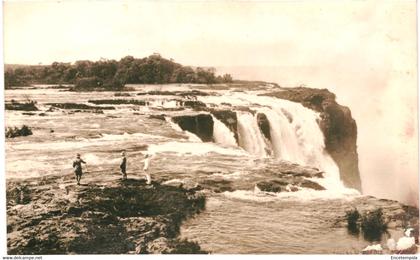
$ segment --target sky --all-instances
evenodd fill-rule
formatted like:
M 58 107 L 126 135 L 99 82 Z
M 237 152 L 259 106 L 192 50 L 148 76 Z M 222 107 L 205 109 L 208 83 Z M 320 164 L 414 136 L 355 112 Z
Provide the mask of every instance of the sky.
M 142 57 L 157 52 L 184 65 L 216 67 L 220 73 L 231 73 L 235 78 L 271 81 L 289 87 L 301 85 L 318 88 L 328 88 L 336 94 L 338 102 L 349 107 L 358 125 L 358 147 L 363 189 L 365 193 L 399 200 L 413 204 L 418 203 L 418 151 L 416 2 L 407 0 L 349 1 L 320 1 L 291 0 L 287 1 L 141 1 L 4 1 L 4 62 L 10 64 L 49 64 L 55 61 L 72 62 L 78 60 L 119 59 L 127 55 Z

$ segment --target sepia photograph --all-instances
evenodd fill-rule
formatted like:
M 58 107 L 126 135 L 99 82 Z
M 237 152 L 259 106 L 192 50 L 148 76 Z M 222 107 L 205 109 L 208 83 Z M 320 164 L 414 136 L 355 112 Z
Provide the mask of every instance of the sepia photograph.
M 417 0 L 341 0 L 207 1 L 61 0 L 3 0 L 3 139 L 2 197 L 2 259 L 16 260 L 26 255 L 43 257 L 69 255 L 77 258 L 84 255 L 189 254 L 214 255 L 386 255 L 416 255 L 419 251 L 419 201 Z

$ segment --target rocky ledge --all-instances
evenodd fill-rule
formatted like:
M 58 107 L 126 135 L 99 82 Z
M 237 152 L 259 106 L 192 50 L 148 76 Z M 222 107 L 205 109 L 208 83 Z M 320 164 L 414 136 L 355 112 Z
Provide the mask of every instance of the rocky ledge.
M 296 164 L 288 163 L 284 162 L 279 165 L 275 167 L 267 167 L 263 169 L 264 175 L 269 176 L 267 179 L 258 181 L 255 186 L 260 190 L 267 192 L 295 192 L 300 190 L 303 188 L 317 190 L 324 190 L 326 189 L 314 180 L 324 177 L 324 173 L 315 168 L 307 167 Z
M 171 181 L 170 178 L 165 177 L 160 180 L 168 185 L 180 186 L 192 190 L 207 190 L 216 193 L 229 192 L 237 190 L 250 190 L 255 191 L 256 188 L 263 192 L 270 192 L 274 193 L 287 192 L 295 192 L 303 189 L 316 190 L 325 190 L 325 188 L 316 181 L 322 180 L 324 173 L 315 168 L 303 166 L 287 162 L 277 163 L 276 163 L 252 170 L 252 179 L 248 179 L 247 181 L 235 181 L 232 179 L 226 178 L 222 172 L 208 171 L 200 171 L 204 176 L 197 181 L 199 182 L 187 182 Z M 210 178 L 203 177 L 207 175 Z
M 73 176 L 40 178 L 21 181 L 15 180 L 7 181 L 7 232 L 8 254 L 136 254 L 159 253 L 187 254 L 196 253 L 205 253 L 197 243 L 178 239 L 179 228 L 183 220 L 205 208 L 205 197 L 190 190 L 153 183 L 153 186 L 145 184 L 144 180 L 136 179 L 120 180 L 115 176 L 111 178 L 104 178 L 99 175 L 86 181 L 89 183 L 78 186 L 74 184 Z
M 413 228 L 416 235 L 416 240 L 418 239 L 419 229 L 419 209 L 415 207 L 406 205 L 394 200 L 383 199 L 379 199 L 375 197 L 371 196 L 361 196 L 353 199 L 346 204 L 346 211 L 342 212 L 342 216 L 338 217 L 334 226 L 337 227 L 347 227 L 347 220 L 345 214 L 346 212 L 357 209 L 361 215 L 363 215 L 368 212 L 371 212 L 377 209 L 382 209 L 383 213 L 384 221 L 387 225 L 387 228 L 392 229 L 402 228 L 404 229 L 409 228 Z

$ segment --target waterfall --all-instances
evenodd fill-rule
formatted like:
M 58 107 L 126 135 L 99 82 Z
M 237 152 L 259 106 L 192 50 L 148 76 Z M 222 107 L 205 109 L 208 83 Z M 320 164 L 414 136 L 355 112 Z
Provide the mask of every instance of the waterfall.
M 234 133 L 228 129 L 226 125 L 212 115 L 213 123 L 213 137 L 215 142 L 222 145 L 227 146 L 237 146 L 237 143 L 234 136 Z
M 257 120 L 251 113 L 247 112 L 237 112 L 238 124 L 238 133 L 239 145 L 248 152 L 255 155 L 263 157 L 268 156 L 266 151 L 267 147 L 261 132 L 257 124 Z
M 263 136 L 258 126 L 257 118 L 248 112 L 237 111 L 238 145 L 251 154 L 262 157 L 266 157 L 271 146 L 275 159 L 288 161 L 299 164 L 314 167 L 324 172 L 324 178 L 316 179 L 321 185 L 330 190 L 341 192 L 345 189 L 340 179 L 339 169 L 330 155 L 326 152 L 325 147 L 324 136 L 317 122 L 320 114 L 297 103 L 273 97 L 264 96 L 260 96 L 244 93 L 230 93 L 217 99 L 207 100 L 203 96 L 201 101 L 208 102 L 221 102 L 233 104 L 239 106 L 247 106 L 259 113 L 265 114 L 270 124 L 270 137 L 271 145 L 266 144 Z
M 263 109 L 262 111 L 267 117 L 270 123 L 270 135 L 274 153 L 275 157 L 280 159 L 302 164 L 306 163 L 305 160 L 305 156 L 300 148 L 298 139 L 292 126 L 289 122 L 286 116 L 271 109 Z
M 232 107 L 246 107 L 256 112 L 255 116 L 249 112 L 240 110 L 236 112 L 237 120 L 238 145 L 250 154 L 261 157 L 273 157 L 277 160 L 282 161 L 282 160 L 307 166 L 314 167 L 324 172 L 324 178 L 313 179 L 327 189 L 341 193 L 345 188 L 340 179 L 339 169 L 334 161 L 325 149 L 325 145 L 324 136 L 317 122 L 320 118 L 318 113 L 310 109 L 305 107 L 301 104 L 278 98 L 241 92 L 232 92 L 221 96 L 211 96 L 197 97 L 200 101 L 218 106 L 223 106 L 230 103 L 229 109 Z M 217 123 L 224 124 L 214 119 L 214 125 L 213 134 L 215 142 L 223 143 L 228 142 L 222 138 L 231 138 L 231 132 L 226 132 L 225 126 Z M 269 125 L 269 141 L 264 137 L 259 127 L 257 117 L 257 113 L 263 113 L 267 118 Z
M 328 189 L 339 190 L 344 187 L 339 176 L 339 169 L 329 154 L 325 150 L 324 136 L 317 122 L 319 115 L 315 112 L 306 108 L 299 104 L 292 104 L 287 101 L 276 99 L 268 107 L 264 107 L 258 110 L 265 114 L 270 124 L 270 136 L 273 147 L 275 158 L 289 161 L 304 165 L 315 167 L 325 172 L 325 178 L 318 182 Z

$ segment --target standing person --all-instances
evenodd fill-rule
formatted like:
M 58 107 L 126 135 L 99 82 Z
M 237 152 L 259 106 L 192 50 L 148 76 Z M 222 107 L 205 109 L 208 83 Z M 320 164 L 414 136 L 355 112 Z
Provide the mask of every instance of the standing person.
M 123 180 L 126 180 L 127 179 L 126 168 L 127 161 L 125 152 L 124 150 L 121 154 L 122 158 L 121 160 L 120 167 L 121 173 L 123 177 Z
M 149 173 L 148 172 L 148 168 L 149 170 L 151 156 L 150 154 L 146 154 L 145 156 L 144 163 L 143 171 L 144 171 L 147 182 L 145 183 L 149 185 L 151 184 L 151 177 Z
M 81 159 L 79 152 L 76 157 L 76 160 L 73 161 L 73 167 L 76 177 L 77 185 L 80 185 L 80 181 L 83 173 L 82 169 L 82 165 L 80 164 L 86 164 L 86 162 L 85 161 Z

